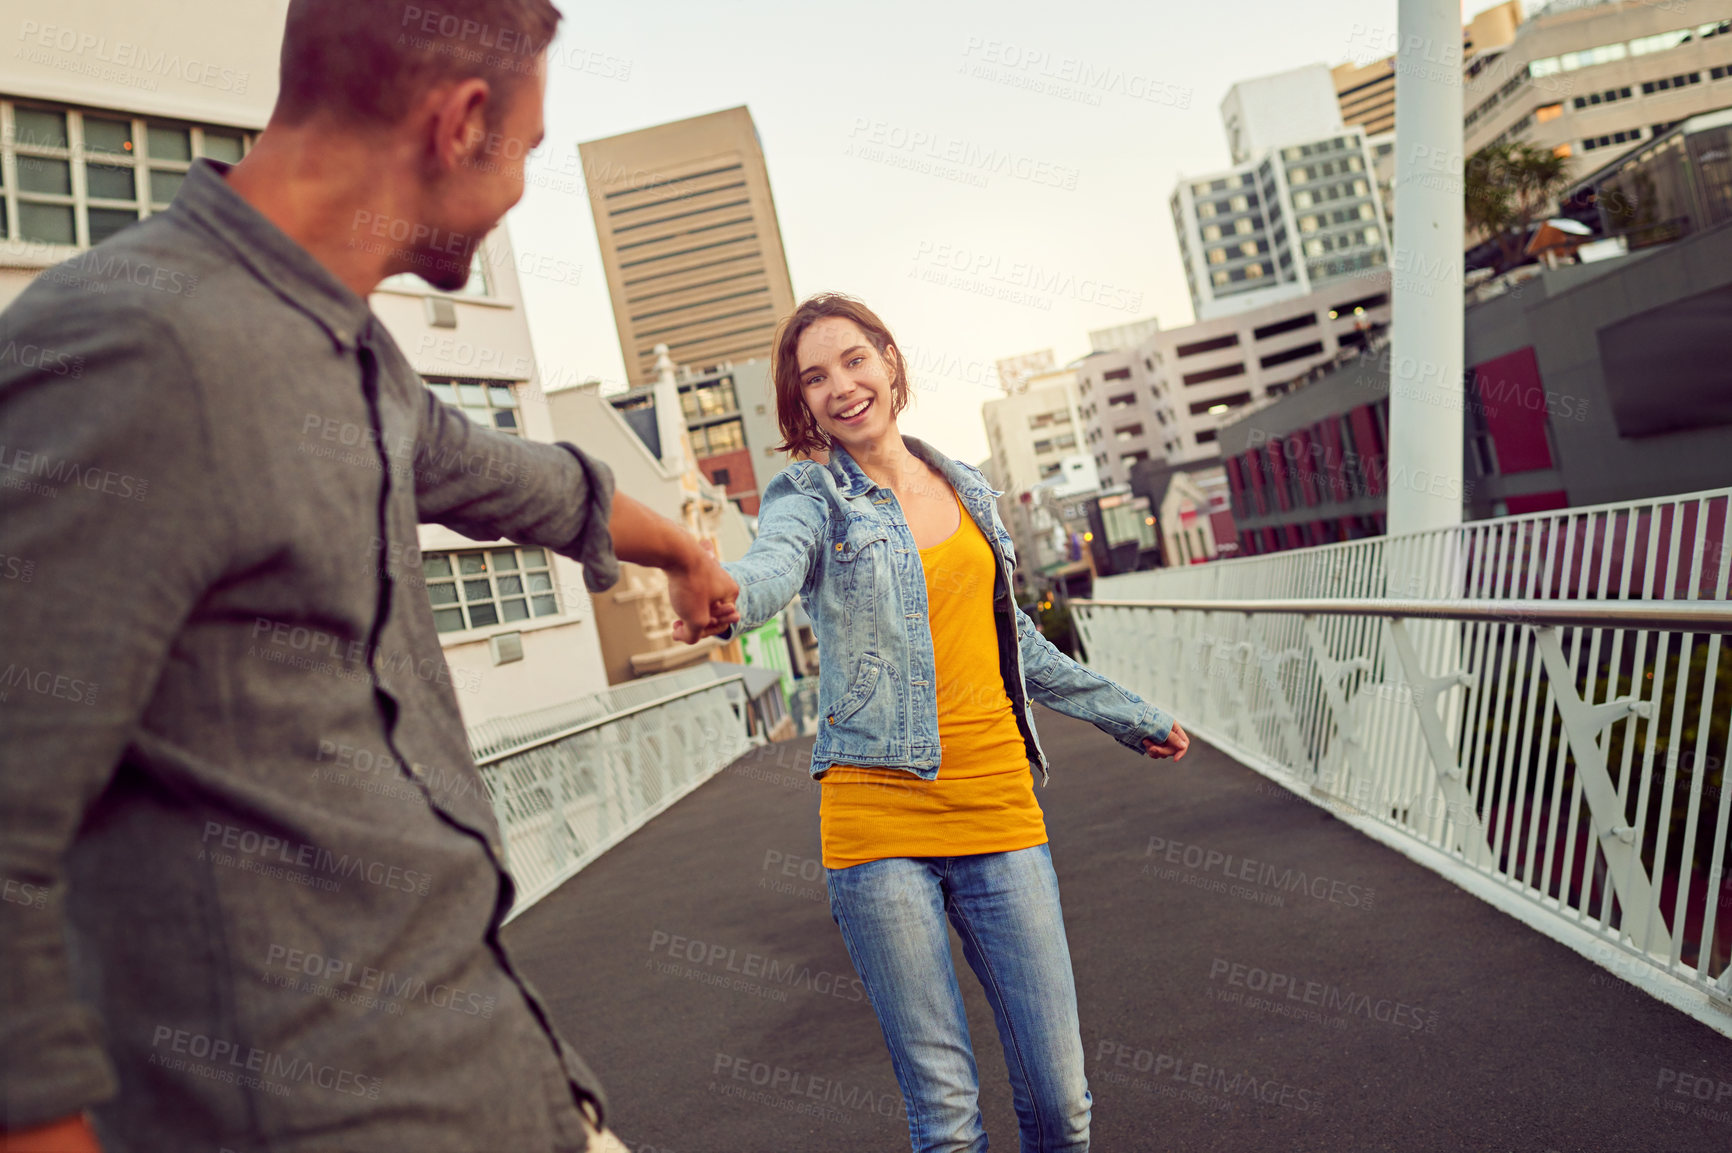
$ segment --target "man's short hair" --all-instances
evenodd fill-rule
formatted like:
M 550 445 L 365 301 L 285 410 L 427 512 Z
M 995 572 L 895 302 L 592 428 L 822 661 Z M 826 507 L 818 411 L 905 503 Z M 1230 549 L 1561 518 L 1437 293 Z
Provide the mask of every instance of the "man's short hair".
M 429 0 L 420 4 L 400 0 L 290 0 L 280 58 L 280 90 L 273 119 L 292 125 L 321 114 L 346 122 L 395 125 L 429 89 L 475 77 L 487 80 L 501 99 L 539 67 L 542 54 L 554 37 L 562 13 L 548 0 Z

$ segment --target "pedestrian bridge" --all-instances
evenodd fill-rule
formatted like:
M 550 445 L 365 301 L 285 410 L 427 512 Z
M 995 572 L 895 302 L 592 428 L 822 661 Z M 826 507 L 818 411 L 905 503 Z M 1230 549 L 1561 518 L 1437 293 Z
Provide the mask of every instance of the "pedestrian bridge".
M 1104 1150 L 1723 1150 L 1732 1146 L 1732 1014 L 1721 1008 L 1732 941 L 1724 768 L 1732 690 L 1726 624 L 1727 492 L 1484 523 L 1439 535 L 1363 542 L 1138 577 L 1075 609 L 1090 662 L 1173 709 L 1200 738 L 1181 764 L 1139 758 L 1089 726 L 1044 710 L 1038 720 L 1055 769 L 1040 798 L 1063 893 L 1094 1107 L 1095 1147 Z M 826 907 L 808 739 L 746 749 L 737 685 L 627 686 L 592 717 L 554 717 L 479 748 L 526 895 L 506 932 L 512 948 L 608 1091 L 614 1128 L 638 1152 L 906 1149 L 906 1125 L 884 1044 Z M 1014 1149 L 1016 1126 L 991 1013 L 959 954 L 990 1137 Z

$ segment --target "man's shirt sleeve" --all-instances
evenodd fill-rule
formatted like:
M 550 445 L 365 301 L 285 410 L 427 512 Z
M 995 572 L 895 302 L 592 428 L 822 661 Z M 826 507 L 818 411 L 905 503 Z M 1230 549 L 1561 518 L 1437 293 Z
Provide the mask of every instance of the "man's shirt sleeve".
M 65 1117 L 113 1095 L 116 1081 L 96 1014 L 74 996 L 64 927 L 64 858 L 87 810 L 107 786 L 145 712 L 183 624 L 224 569 L 232 536 L 214 470 L 200 382 L 173 337 L 142 311 L 120 309 L 93 324 L 51 293 L 38 290 L 0 314 L 0 348 L 29 353 L 0 357 L 0 614 L 6 624 L 0 699 L 0 887 L 0 1129 L 27 1127 Z
M 520 544 L 539 545 L 583 564 L 588 591 L 603 591 L 618 581 L 618 564 L 609 527 L 615 482 L 610 467 L 569 443 L 546 444 L 484 428 L 443 402 L 423 386 L 417 398 L 419 429 L 413 464 L 418 512 L 423 523 L 438 523 L 479 541 L 507 539 Z

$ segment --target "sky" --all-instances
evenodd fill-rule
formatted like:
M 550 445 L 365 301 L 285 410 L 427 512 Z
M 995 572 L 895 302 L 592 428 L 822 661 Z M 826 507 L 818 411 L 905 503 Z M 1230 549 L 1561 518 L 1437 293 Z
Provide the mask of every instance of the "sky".
M 594 227 L 577 160 L 577 143 L 745 104 L 761 138 L 796 300 L 827 289 L 859 296 L 885 320 L 908 359 L 915 398 L 900 426 L 956 458 L 979 463 L 988 453 L 980 405 L 999 393 L 991 365 L 1006 356 L 1051 348 L 1060 364 L 1089 352 L 1088 331 L 1153 316 L 1168 329 L 1194 320 L 1167 201 L 1177 179 L 1230 165 L 1218 106 L 1233 82 L 1311 64 L 1374 60 L 1393 51 L 1396 0 L 1232 0 L 1220 5 L 1137 2 L 888 2 L 844 6 L 769 0 L 564 4 L 567 17 L 550 55 L 545 142 L 530 166 L 527 193 L 508 218 L 544 387 L 552 389 L 594 378 L 621 385 L 625 373 Z M 1468 14 L 1491 5 L 1470 0 Z

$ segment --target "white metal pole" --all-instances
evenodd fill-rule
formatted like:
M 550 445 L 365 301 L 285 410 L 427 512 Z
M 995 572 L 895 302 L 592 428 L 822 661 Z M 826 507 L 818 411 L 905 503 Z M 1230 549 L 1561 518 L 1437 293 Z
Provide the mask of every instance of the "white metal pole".
M 1463 130 L 1460 0 L 1398 0 L 1398 50 L 1396 56 L 1396 146 L 1389 424 L 1387 530 L 1391 535 L 1460 524 L 1464 494 L 1463 439 Z

